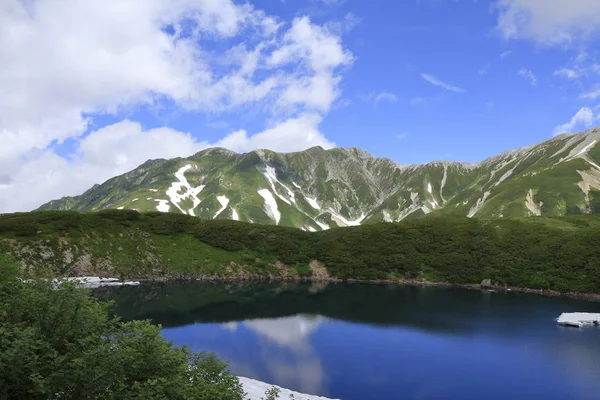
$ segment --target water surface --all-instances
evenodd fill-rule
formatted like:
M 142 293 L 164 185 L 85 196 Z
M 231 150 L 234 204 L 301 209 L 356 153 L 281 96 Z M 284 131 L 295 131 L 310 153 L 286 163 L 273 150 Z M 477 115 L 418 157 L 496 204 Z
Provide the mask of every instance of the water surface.
M 238 284 L 174 283 L 164 285 L 146 284 L 136 287 L 106 288 L 99 291 L 98 296 L 116 300 L 116 312 L 124 319 L 150 319 L 163 326 L 164 336 L 178 345 L 188 345 L 192 350 L 213 352 L 228 361 L 233 373 L 302 392 L 347 400 L 382 399 L 600 399 L 600 328 L 581 329 L 560 327 L 553 320 L 562 312 L 600 312 L 600 303 L 587 302 L 517 293 L 493 293 L 459 289 L 347 284 Z

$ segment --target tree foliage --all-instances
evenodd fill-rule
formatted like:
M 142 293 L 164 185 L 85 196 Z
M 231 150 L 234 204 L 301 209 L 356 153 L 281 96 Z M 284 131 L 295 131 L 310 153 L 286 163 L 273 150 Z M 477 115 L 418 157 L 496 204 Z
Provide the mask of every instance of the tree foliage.
M 77 288 L 69 283 L 36 278 L 25 280 L 17 278 L 18 269 L 3 256 L 0 260 L 0 398 L 21 399 L 191 399 L 240 400 L 244 398 L 244 392 L 237 378 L 228 371 L 225 363 L 209 353 L 194 354 L 185 347 L 175 347 L 161 336 L 159 327 L 145 321 L 122 322 L 109 316 L 110 303 L 100 302 L 91 297 L 89 291 Z

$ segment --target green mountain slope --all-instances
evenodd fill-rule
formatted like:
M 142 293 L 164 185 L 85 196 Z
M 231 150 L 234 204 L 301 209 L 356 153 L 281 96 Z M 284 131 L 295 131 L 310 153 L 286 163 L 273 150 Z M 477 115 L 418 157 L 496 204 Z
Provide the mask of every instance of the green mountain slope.
M 263 149 L 241 155 L 218 147 L 207 149 L 188 158 L 149 161 L 130 172 L 93 187 L 80 196 L 62 198 L 41 206 L 38 210 L 68 210 L 91 211 L 109 208 L 182 213 L 207 219 L 228 219 L 296 227 L 308 231 L 323 230 L 338 226 L 346 226 L 420 218 L 428 214 L 441 214 L 485 218 L 499 218 L 541 215 L 550 216 L 598 213 L 600 208 L 600 127 L 573 135 L 561 135 L 540 144 L 506 152 L 475 164 L 442 161 L 419 165 L 401 166 L 387 159 L 377 158 L 357 148 L 327 150 L 317 147 L 294 153 L 277 153 Z
M 0 265 L 2 255 L 10 255 L 18 260 L 24 271 L 49 270 L 54 274 L 114 277 L 137 279 L 209 279 L 216 278 L 239 279 L 269 278 L 286 279 L 303 277 L 378 280 L 422 279 L 461 284 L 478 284 L 484 279 L 511 286 L 595 293 L 600 292 L 600 215 L 482 220 L 475 218 L 444 216 L 344 228 L 311 233 L 292 228 L 221 220 L 206 220 L 180 214 L 155 212 L 142 214 L 128 210 L 104 210 L 92 213 L 53 211 L 0 215 Z

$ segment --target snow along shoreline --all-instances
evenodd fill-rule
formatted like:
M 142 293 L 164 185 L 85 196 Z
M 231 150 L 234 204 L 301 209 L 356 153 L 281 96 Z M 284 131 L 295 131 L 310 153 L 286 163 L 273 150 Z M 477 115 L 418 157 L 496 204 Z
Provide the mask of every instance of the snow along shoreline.
M 340 400 L 338 399 L 331 399 L 324 397 L 296 392 L 274 385 L 244 377 L 238 377 L 243 389 L 247 394 L 246 400 L 259 400 L 264 399 L 266 391 L 274 387 L 279 389 L 279 399 L 284 400 L 292 399 L 297 400 Z
M 72 277 L 64 278 L 65 281 L 70 282 L 75 282 L 79 287 L 92 289 L 101 287 L 112 286 L 135 286 L 140 285 L 140 281 L 120 281 L 116 278 L 107 278 L 88 276 L 86 277 Z M 54 281 L 57 282 L 56 278 Z

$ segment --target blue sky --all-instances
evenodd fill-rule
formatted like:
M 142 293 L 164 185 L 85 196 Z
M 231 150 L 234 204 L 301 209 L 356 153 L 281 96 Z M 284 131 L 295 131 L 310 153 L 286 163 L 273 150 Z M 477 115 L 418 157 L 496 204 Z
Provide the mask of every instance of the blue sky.
M 313 145 L 359 147 L 402 164 L 421 163 L 443 159 L 477 162 L 503 151 L 547 140 L 558 132 L 575 132 L 597 125 L 600 113 L 600 56 L 599 52 L 600 2 L 593 0 L 444 0 L 363 1 L 359 0 L 258 0 L 247 2 L 227 0 L 188 0 L 121 3 L 116 0 L 94 3 L 72 0 L 52 4 L 41 1 L 9 0 L 0 13 L 1 52 L 9 56 L 0 61 L 2 93 L 0 99 L 0 138 L 5 145 L 0 150 L 0 212 L 27 209 L 52 198 L 79 193 L 94 184 L 131 169 L 149 158 L 186 156 L 209 146 L 224 146 L 240 152 L 261 148 L 293 152 Z

